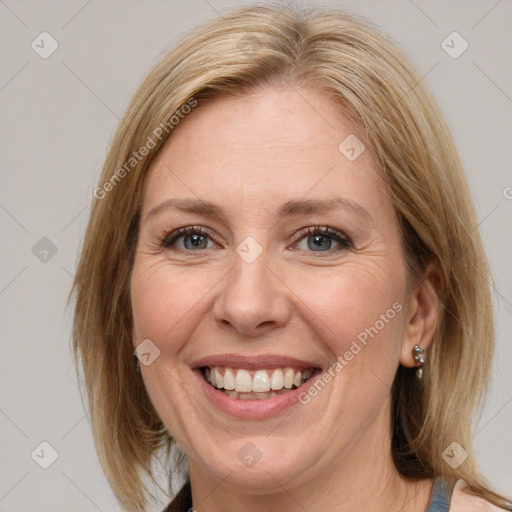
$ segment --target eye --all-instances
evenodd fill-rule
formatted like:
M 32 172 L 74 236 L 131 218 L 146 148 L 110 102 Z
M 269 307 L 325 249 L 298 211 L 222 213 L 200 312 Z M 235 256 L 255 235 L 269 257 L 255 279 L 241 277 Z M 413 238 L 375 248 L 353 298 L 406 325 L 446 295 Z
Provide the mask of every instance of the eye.
M 338 231 L 325 226 L 315 226 L 317 227 L 307 228 L 300 232 L 301 237 L 299 241 L 306 240 L 306 248 L 300 246 L 300 250 L 316 252 L 327 252 L 333 247 L 333 242 L 339 246 L 334 252 L 347 249 L 353 247 L 350 239 Z
M 211 237 L 210 233 L 203 228 L 190 226 L 191 227 L 180 228 L 166 235 L 161 241 L 161 246 L 167 249 L 172 249 L 194 251 L 202 249 L 207 249 L 208 241 Z M 181 238 L 183 241 L 181 248 L 177 243 Z
M 350 239 L 338 231 L 326 226 L 318 226 L 303 229 L 299 233 L 300 237 L 299 242 L 299 250 L 303 251 L 318 252 L 332 252 L 333 241 L 339 247 L 333 251 L 335 252 L 353 247 Z M 209 248 L 208 243 L 209 240 L 213 242 L 211 233 L 206 229 L 196 226 L 190 226 L 175 230 L 167 234 L 160 240 L 160 244 L 163 248 L 173 250 L 196 251 Z M 303 240 L 307 240 L 306 248 L 300 246 Z

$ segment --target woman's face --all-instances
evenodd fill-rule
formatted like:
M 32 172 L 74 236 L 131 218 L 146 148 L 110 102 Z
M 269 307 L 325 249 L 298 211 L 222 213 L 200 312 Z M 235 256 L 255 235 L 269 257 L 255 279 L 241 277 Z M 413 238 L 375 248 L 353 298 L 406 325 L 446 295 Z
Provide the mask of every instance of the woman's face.
M 134 348 L 143 342 L 142 374 L 149 396 L 167 428 L 187 454 L 192 477 L 228 482 L 258 492 L 312 480 L 332 471 L 349 471 L 361 457 L 389 460 L 390 387 L 399 364 L 414 365 L 410 352 L 413 299 L 408 295 L 404 260 L 392 205 L 380 180 L 372 153 L 354 138 L 355 127 L 337 106 L 320 94 L 305 89 L 269 89 L 241 97 L 217 98 L 199 107 L 180 123 L 153 162 L 145 183 L 140 230 L 131 283 Z M 215 374 L 215 382 L 229 389 L 217 390 L 205 378 Z

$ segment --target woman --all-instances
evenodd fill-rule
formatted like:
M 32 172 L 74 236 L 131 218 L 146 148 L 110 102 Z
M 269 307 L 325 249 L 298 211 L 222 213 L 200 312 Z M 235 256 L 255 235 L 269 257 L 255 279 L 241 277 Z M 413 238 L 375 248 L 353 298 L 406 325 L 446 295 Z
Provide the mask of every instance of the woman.
M 477 470 L 471 444 L 471 420 L 490 373 L 494 336 L 487 264 L 479 233 L 467 228 L 477 223 L 460 160 L 436 103 L 405 56 L 365 23 L 337 10 L 302 11 L 263 6 L 240 9 L 189 34 L 152 70 L 135 95 L 114 138 L 98 187 L 74 285 L 77 296 L 73 343 L 84 372 L 91 406 L 94 436 L 100 459 L 115 493 L 127 511 L 141 511 L 151 498 L 144 475 L 154 476 L 154 461 L 163 461 L 169 474 L 183 470 L 187 483 L 166 510 L 228 511 L 233 510 L 442 511 L 507 510 L 507 500 L 491 490 Z

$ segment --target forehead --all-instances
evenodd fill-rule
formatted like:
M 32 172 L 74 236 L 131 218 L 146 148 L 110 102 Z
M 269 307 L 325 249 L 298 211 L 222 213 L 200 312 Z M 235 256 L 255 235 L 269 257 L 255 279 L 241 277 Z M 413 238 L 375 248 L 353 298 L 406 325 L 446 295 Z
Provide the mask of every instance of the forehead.
M 259 207 L 305 196 L 318 197 L 335 194 L 375 203 L 386 199 L 374 157 L 368 147 L 354 160 L 347 158 L 345 141 L 358 144 L 356 151 L 361 151 L 363 143 L 359 128 L 348 117 L 340 106 L 318 92 L 304 89 L 269 89 L 242 96 L 217 97 L 199 106 L 176 127 L 151 164 L 145 183 L 144 208 L 145 213 L 156 203 L 170 197 L 193 197 L 206 198 L 234 206 L 239 212 L 243 202 L 249 207 Z

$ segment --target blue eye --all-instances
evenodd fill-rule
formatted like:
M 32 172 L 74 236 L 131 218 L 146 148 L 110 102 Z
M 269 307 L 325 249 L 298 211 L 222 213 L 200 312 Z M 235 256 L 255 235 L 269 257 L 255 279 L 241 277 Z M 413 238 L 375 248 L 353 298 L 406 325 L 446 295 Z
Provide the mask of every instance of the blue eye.
M 335 251 L 339 251 L 353 247 L 350 239 L 339 232 L 326 226 L 318 226 L 304 229 L 299 233 L 302 235 L 299 241 L 307 239 L 307 249 L 302 248 L 301 251 L 320 252 L 332 252 L 333 242 L 339 246 Z M 196 251 L 204 249 L 208 249 L 208 240 L 212 241 L 212 236 L 210 232 L 200 227 L 191 226 L 178 229 L 164 236 L 160 243 L 163 248 L 174 250 Z M 182 247 L 179 247 L 177 242 L 182 239 Z
M 210 238 L 210 234 L 202 228 L 196 227 L 188 227 L 184 228 L 181 228 L 166 236 L 162 241 L 162 246 L 165 248 L 170 248 L 175 245 L 177 240 L 183 238 L 183 243 L 184 249 L 193 251 L 208 248 L 207 246 L 208 238 Z
M 351 248 L 352 244 L 350 240 L 339 232 L 328 227 L 317 226 L 312 228 L 308 228 L 300 233 L 303 235 L 300 240 L 307 239 L 307 249 L 313 252 L 328 252 L 331 248 L 333 244 L 333 241 L 340 246 L 337 250 L 341 250 Z

